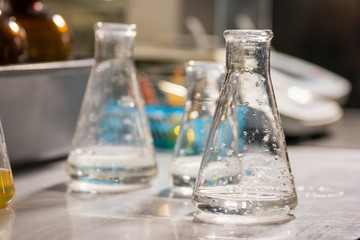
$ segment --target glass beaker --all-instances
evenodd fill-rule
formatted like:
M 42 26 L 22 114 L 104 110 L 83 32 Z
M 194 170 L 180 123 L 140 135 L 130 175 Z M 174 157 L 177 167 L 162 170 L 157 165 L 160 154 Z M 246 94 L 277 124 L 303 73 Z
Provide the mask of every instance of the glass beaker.
M 133 45 L 136 32 L 136 25 L 131 25 L 99 22 L 95 26 L 95 64 L 92 69 L 83 101 L 72 143 L 72 149 L 67 160 L 67 171 L 71 178 L 70 189 L 77 191 L 102 192 L 118 192 L 132 190 L 148 186 L 150 181 L 157 173 L 153 141 L 149 128 L 144 108 L 144 103 L 136 76 L 136 71 L 133 59 Z
M 15 190 L 13 178 L 10 163 L 8 156 L 2 126 L 1 121 L 0 123 L 0 190 L 1 188 L 0 195 L 0 208 L 3 208 L 7 206 L 15 195 Z
M 226 42 L 226 75 L 214 115 L 211 129 L 197 179 L 194 187 L 193 202 L 199 211 L 196 216 L 201 220 L 218 222 L 227 221 L 237 222 L 241 224 L 284 221 L 291 218 L 290 214 L 297 204 L 297 196 L 295 190 L 293 176 L 291 172 L 284 135 L 277 107 L 270 77 L 270 41 L 273 35 L 270 30 L 225 30 L 224 35 Z
M 174 188 L 172 192 L 175 197 L 191 197 L 193 188 L 199 169 L 201 160 L 210 128 L 212 119 L 223 80 L 225 71 L 225 67 L 219 63 L 198 61 L 191 61 L 185 65 L 186 83 L 188 90 L 187 100 L 185 104 L 184 114 L 180 126 L 180 128 L 176 142 L 174 153 L 170 169 L 170 178 Z

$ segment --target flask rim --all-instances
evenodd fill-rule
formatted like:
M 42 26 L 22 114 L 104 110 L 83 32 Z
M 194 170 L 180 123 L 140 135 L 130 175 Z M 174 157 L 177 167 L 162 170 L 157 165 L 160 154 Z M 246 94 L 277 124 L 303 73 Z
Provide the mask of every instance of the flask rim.
M 266 42 L 271 40 L 274 34 L 273 33 L 270 29 L 262 29 L 264 30 L 256 29 L 228 29 L 230 30 L 225 30 L 223 34 L 226 41 L 236 41 L 257 42 Z
M 211 68 L 211 67 L 220 69 L 221 70 L 225 69 L 225 65 L 217 62 L 211 61 L 205 61 L 191 60 L 186 63 L 185 64 L 185 69 L 189 68 Z
M 186 63 L 185 63 L 186 81 L 186 86 L 189 83 L 187 74 L 197 72 L 195 71 L 200 71 L 206 74 L 207 74 L 213 71 L 218 71 L 223 73 L 224 75 L 226 71 L 226 67 L 225 64 L 220 63 L 212 61 L 201 61 L 191 60 Z M 198 81 L 200 80 L 196 78 L 195 80 Z
M 102 22 L 98 22 L 94 24 L 94 30 L 96 31 L 100 30 L 105 31 L 110 31 L 115 32 L 120 35 L 133 36 L 137 35 L 136 34 L 136 24 L 126 24 L 120 23 Z

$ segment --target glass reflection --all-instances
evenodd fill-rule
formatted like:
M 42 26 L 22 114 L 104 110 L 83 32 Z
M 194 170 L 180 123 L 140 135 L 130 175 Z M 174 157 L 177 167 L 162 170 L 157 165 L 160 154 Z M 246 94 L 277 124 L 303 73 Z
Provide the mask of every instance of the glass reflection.
M 204 240 L 209 239 L 250 239 L 254 240 L 271 239 L 281 240 L 294 239 L 296 235 L 297 230 L 295 221 L 292 221 L 285 224 L 254 225 L 243 225 L 227 224 L 223 225 L 213 224 L 208 224 L 203 222 L 196 217 L 193 219 L 192 226 L 193 234 L 195 239 L 200 239 Z
M 13 226 L 15 218 L 15 213 L 11 207 L 9 205 L 8 207 L 0 210 L 0 239 L 3 240 L 10 240 Z

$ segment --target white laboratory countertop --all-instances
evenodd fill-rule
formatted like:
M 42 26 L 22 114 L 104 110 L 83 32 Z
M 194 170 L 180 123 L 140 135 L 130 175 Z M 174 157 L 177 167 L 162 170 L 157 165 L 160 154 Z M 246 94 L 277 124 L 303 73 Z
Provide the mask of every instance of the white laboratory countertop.
M 157 152 L 157 159 L 159 166 L 159 175 L 152 183 L 152 188 L 121 194 L 99 196 L 74 194 L 67 191 L 67 183 L 69 179 L 65 172 L 65 160 L 47 163 L 27 171 L 21 171 L 15 174 L 16 196 L 11 204 L 13 211 L 7 210 L 0 210 L 0 239 L 11 239 L 22 240 L 35 239 L 39 240 L 46 239 L 88 240 L 99 239 L 222 239 L 360 239 L 360 149 L 352 148 L 334 148 L 299 146 L 290 146 L 288 150 L 298 192 L 299 203 L 294 213 L 295 219 L 287 223 L 276 225 L 250 226 L 224 226 L 201 223 L 195 220 L 193 216 L 194 208 L 189 199 L 178 199 L 157 196 L 159 192 L 168 187 L 168 168 L 171 157 L 171 152 Z

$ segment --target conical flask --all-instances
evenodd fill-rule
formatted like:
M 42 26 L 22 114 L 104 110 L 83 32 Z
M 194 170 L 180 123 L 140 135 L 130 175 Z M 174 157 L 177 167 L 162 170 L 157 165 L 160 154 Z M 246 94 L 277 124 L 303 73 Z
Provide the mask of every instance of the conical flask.
M 118 192 L 132 190 L 148 186 L 150 181 L 157 173 L 153 142 L 144 109 L 144 103 L 136 77 L 136 71 L 133 59 L 133 45 L 136 32 L 136 25 L 109 23 L 96 23 L 95 28 L 95 64 L 92 69 L 83 101 L 72 143 L 72 149 L 67 160 L 67 171 L 71 178 L 70 189 L 74 191 L 107 192 Z
M 203 155 L 212 120 L 220 90 L 223 80 L 226 68 L 222 65 L 214 62 L 190 61 L 185 65 L 186 83 L 188 90 L 187 100 L 185 104 L 184 114 L 181 122 L 178 136 L 176 141 L 174 153 L 170 170 L 170 178 L 174 186 L 172 193 L 175 197 L 191 197 L 193 188 L 199 169 L 202 156 Z
M 5 208 L 12 199 L 14 197 L 15 193 L 14 183 L 12 173 L 5 142 L 2 126 L 1 121 L 0 123 L 0 190 L 1 188 L 0 195 L 0 208 Z
M 269 72 L 270 68 L 269 58 L 270 50 L 270 41 L 273 35 L 270 30 L 225 30 L 224 35 L 226 42 L 226 75 L 214 115 L 212 124 L 199 172 L 194 188 L 193 203 L 198 209 L 197 217 L 202 220 L 219 222 L 224 221 L 233 221 L 241 224 L 284 221 L 290 218 L 290 214 L 297 204 L 297 196 L 295 191 L 294 182 L 290 167 L 284 135 L 276 103 Z

